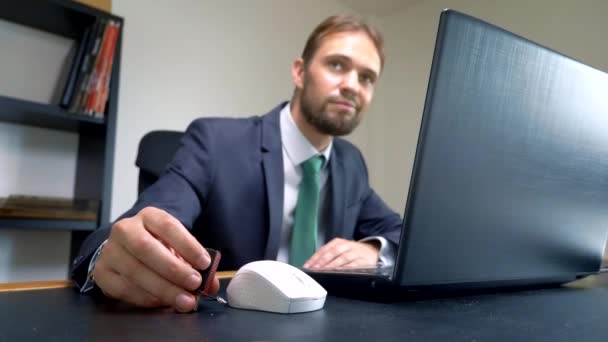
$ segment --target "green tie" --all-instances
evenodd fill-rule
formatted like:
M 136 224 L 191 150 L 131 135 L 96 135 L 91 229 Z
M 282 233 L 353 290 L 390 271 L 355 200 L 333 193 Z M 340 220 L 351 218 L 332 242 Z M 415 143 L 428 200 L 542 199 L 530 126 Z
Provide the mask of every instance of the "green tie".
M 323 156 L 315 156 L 302 163 L 303 177 L 299 186 L 297 202 L 295 213 L 295 220 L 292 232 L 291 241 L 289 263 L 295 266 L 301 266 L 316 252 L 319 198 L 319 172 L 323 163 Z

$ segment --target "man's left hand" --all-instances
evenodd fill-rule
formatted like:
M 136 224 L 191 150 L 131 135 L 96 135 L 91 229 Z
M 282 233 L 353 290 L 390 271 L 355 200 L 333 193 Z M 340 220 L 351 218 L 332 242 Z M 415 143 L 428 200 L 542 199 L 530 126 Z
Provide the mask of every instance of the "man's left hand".
M 380 243 L 377 241 L 358 242 L 339 238 L 336 238 L 331 241 L 320 248 L 316 252 L 303 266 L 304 268 L 317 269 L 352 268 L 371 267 L 376 266 L 379 258 Z

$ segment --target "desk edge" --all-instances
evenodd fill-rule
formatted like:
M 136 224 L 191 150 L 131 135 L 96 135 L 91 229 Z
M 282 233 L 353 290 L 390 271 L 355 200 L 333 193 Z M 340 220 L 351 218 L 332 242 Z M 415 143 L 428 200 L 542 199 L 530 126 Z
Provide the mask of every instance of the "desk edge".
M 72 287 L 74 283 L 70 280 L 54 280 L 50 281 L 21 282 L 17 282 L 0 284 L 0 293 L 3 292 L 23 291 L 30 290 L 41 290 L 46 289 L 65 288 Z M 221 280 L 222 279 L 229 279 L 233 277 L 236 271 L 222 271 L 216 273 L 216 277 Z

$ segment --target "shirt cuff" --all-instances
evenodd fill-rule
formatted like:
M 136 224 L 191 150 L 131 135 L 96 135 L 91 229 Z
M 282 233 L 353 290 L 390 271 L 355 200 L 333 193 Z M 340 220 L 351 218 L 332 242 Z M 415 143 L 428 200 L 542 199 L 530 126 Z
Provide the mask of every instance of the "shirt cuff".
M 395 262 L 397 249 L 395 244 L 389 241 L 385 238 L 381 236 L 372 236 L 359 240 L 358 242 L 374 241 L 378 241 L 380 244 L 379 256 L 378 261 L 378 266 L 383 267 L 393 266 Z
M 81 294 L 82 293 L 86 293 L 93 289 L 95 284 L 94 282 L 93 275 L 93 271 L 97 260 L 101 252 L 107 241 L 106 239 L 97 249 L 93 255 L 89 263 L 86 280 L 82 287 L 79 289 Z

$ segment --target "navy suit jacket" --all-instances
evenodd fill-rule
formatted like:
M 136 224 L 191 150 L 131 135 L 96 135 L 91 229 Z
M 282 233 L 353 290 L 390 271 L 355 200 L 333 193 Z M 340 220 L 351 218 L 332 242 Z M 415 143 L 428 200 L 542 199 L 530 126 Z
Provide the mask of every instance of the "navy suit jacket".
M 148 206 L 161 208 L 179 219 L 204 246 L 220 250 L 222 254 L 220 269 L 236 269 L 248 262 L 263 259 L 277 259 L 283 215 L 284 177 L 282 147 L 279 119 L 284 102 L 265 115 L 246 118 L 200 118 L 190 124 L 173 159 L 162 176 L 141 194 L 133 207 L 118 219 L 133 216 L 141 209 Z M 335 237 L 359 239 L 369 236 L 382 236 L 393 243 L 398 244 L 402 221 L 400 216 L 389 208 L 369 186 L 367 169 L 360 151 L 347 141 L 336 137 L 328 166 L 329 170 L 326 218 L 326 242 Z M 109 236 L 110 226 L 96 231 L 86 239 L 74 263 L 72 276 L 81 286 L 85 279 L 89 261 L 96 248 Z

